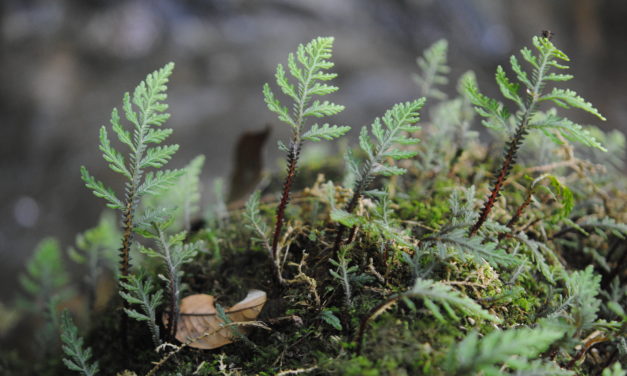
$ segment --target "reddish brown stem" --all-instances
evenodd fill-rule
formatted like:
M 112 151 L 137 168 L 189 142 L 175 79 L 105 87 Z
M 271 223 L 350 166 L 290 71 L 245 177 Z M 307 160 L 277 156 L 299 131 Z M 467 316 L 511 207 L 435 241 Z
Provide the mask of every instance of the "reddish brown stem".
M 126 206 L 123 212 L 123 232 L 122 245 L 119 251 L 120 253 L 120 281 L 124 280 L 129 275 L 130 263 L 130 249 L 133 237 L 133 225 L 135 188 L 130 190 L 127 196 Z M 121 326 L 123 345 L 126 354 L 128 349 L 128 318 L 125 312 L 131 307 L 126 299 L 123 299 L 123 309 Z M 122 285 L 118 285 L 121 292 L 128 292 Z
M 356 182 L 354 190 L 353 195 L 350 200 L 345 209 L 346 212 L 351 213 L 355 210 L 363 192 L 367 188 L 371 181 L 370 172 L 372 165 L 370 162 L 367 162 L 361 175 L 361 178 Z M 336 255 L 339 249 L 342 244 L 343 237 L 347 227 L 341 224 L 338 228 L 336 238 L 334 244 L 333 251 L 333 255 Z
M 508 228 L 513 229 L 514 224 L 519 220 L 522 214 L 526 208 L 530 205 L 532 198 L 533 193 L 533 189 L 530 189 L 527 193 L 527 194 L 524 201 L 517 209 L 515 213 L 506 225 Z M 498 239 L 501 240 L 508 234 L 504 233 L 500 233 Z
M 287 175 L 284 182 L 281 200 L 277 208 L 276 217 L 276 221 L 272 246 L 272 254 L 273 262 L 276 266 L 278 261 L 277 258 L 277 252 L 279 240 L 284 221 L 285 210 L 290 198 L 290 192 L 296 172 L 297 163 L 302 145 L 302 141 L 293 141 L 290 144 L 289 150 L 287 154 Z
M 477 221 L 470 230 L 469 235 L 474 236 L 482 226 L 487 219 L 497 199 L 511 169 L 515 163 L 517 152 L 525 136 L 528 132 L 526 128 L 528 121 L 528 116 L 525 116 L 518 127 L 513 137 L 506 147 L 506 151 L 501 168 L 498 173 L 492 189 L 484 204 L 479 217 Z

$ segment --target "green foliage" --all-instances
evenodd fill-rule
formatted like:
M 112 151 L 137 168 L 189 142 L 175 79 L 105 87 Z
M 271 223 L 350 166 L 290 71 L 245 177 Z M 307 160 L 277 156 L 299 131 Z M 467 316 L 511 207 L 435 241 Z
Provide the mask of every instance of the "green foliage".
M 141 311 L 125 308 L 126 314 L 131 318 L 140 321 L 145 321 L 149 327 L 152 337 L 153 342 L 155 347 L 161 345 L 160 332 L 156 317 L 156 311 L 163 301 L 163 291 L 158 289 L 155 292 L 153 284 L 149 278 L 142 274 L 137 275 L 131 274 L 125 280 L 120 282 L 126 291 L 120 291 L 120 295 L 131 305 L 136 304 L 140 306 Z
M 571 309 L 568 313 L 562 312 L 569 322 L 580 332 L 592 328 L 597 319 L 597 313 L 601 305 L 601 300 L 597 298 L 600 287 L 601 276 L 595 274 L 592 266 L 588 266 L 585 270 L 580 271 L 576 271 L 564 276 L 564 278 L 568 293 L 568 298 L 563 304 Z
M 474 236 L 468 236 L 468 228 L 477 217 L 473 204 L 475 191 L 472 187 L 464 191 L 464 197 L 460 196 L 458 189 L 452 192 L 449 202 L 451 222 L 441 227 L 438 231 L 423 238 L 416 251 L 414 261 L 409 262 L 415 264 L 419 258 L 425 254 L 433 254 L 443 261 L 453 256 L 465 260 L 472 261 L 479 265 L 486 261 L 495 267 L 514 265 L 520 262 L 514 256 L 507 254 L 499 244 L 488 237 Z
M 260 215 L 260 211 L 259 207 L 260 203 L 260 191 L 256 191 L 248 198 L 245 208 L 244 217 L 246 220 L 246 226 L 254 232 L 256 236 L 253 240 L 262 243 L 267 251 L 271 252 L 271 247 L 268 238 L 268 228 L 266 223 Z
M 611 366 L 604 369 L 602 373 L 602 376 L 625 376 L 627 375 L 627 371 L 623 369 L 619 362 L 615 363 Z
M 469 77 L 464 84 L 467 96 L 474 105 L 477 113 L 486 119 L 481 123 L 488 127 L 503 130 L 509 130 L 511 122 L 517 122 L 522 128 L 541 129 L 553 142 L 562 143 L 552 132 L 556 131 L 568 140 L 578 142 L 584 145 L 604 150 L 603 146 L 594 138 L 592 134 L 579 125 L 566 118 L 557 115 L 556 109 L 552 109 L 545 113 L 539 112 L 536 107 L 542 102 L 547 101 L 564 108 L 574 107 L 592 114 L 600 119 L 605 120 L 598 110 L 572 90 L 555 88 L 550 93 L 545 94 L 544 89 L 547 84 L 553 81 L 568 81 L 574 76 L 566 74 L 553 73 L 551 69 L 558 69 L 563 70 L 569 67 L 562 64 L 571 60 L 560 50 L 556 48 L 549 39 L 541 37 L 533 37 L 533 44 L 536 50 L 536 55 L 526 47 L 521 50 L 522 57 L 532 68 L 530 73 L 524 70 L 514 55 L 510 59 L 511 67 L 519 82 L 515 83 L 509 80 L 503 67 L 497 66 L 496 81 L 503 96 L 516 104 L 517 110 L 516 116 L 512 119 L 512 114 L 503 103 L 485 96 L 479 92 L 476 82 Z M 520 94 L 521 88 L 527 95 Z
M 47 301 L 52 296 L 60 292 L 69 283 L 69 276 L 63 264 L 60 247 L 58 241 L 52 238 L 47 238 L 39 242 L 31 258 L 26 265 L 26 273 L 20 275 L 19 279 L 21 285 L 27 293 L 34 297 L 37 302 Z
M 192 219 L 200 213 L 200 194 L 201 188 L 200 177 L 205 160 L 204 155 L 199 155 L 190 161 L 188 165 L 182 169 L 182 174 L 178 179 L 170 188 L 155 196 L 148 197 L 145 207 L 150 208 L 160 208 L 158 207 L 172 208 L 171 215 L 174 220 L 172 227 L 177 230 L 185 229 L 190 230 Z
M 343 247 L 338 253 L 337 260 L 329 259 L 329 261 L 335 268 L 335 270 L 329 268 L 329 272 L 333 278 L 340 282 L 344 291 L 345 301 L 345 306 L 350 307 L 352 303 L 351 283 L 358 284 L 360 285 L 372 279 L 367 275 L 359 273 L 359 267 L 356 265 L 349 266 L 352 260 L 348 257 L 349 247 Z
M 397 104 L 387 111 L 382 118 L 375 118 L 370 128 L 371 137 L 366 126 L 362 127 L 359 137 L 360 148 L 366 153 L 366 158 L 361 169 L 356 166 L 352 166 L 353 171 L 358 171 L 358 181 L 370 181 L 375 175 L 382 175 L 387 176 L 404 174 L 406 170 L 385 162 L 389 159 L 396 160 L 411 158 L 416 155 L 416 151 L 399 149 L 397 145 L 414 145 L 420 140 L 410 135 L 414 132 L 418 131 L 421 127 L 413 125 L 420 120 L 419 112 L 426 100 L 422 98 L 415 101 Z
M 127 194 L 132 193 L 133 198 L 132 203 L 136 204 L 137 200 L 146 194 L 153 194 L 171 185 L 182 172 L 178 170 L 170 170 L 160 171 L 156 174 L 149 172 L 144 177 L 144 171 L 148 168 L 160 168 L 164 166 L 178 149 L 178 145 L 156 146 L 150 148 L 150 144 L 160 144 L 172 133 L 172 129 L 156 129 L 167 121 L 169 114 L 165 112 L 169 106 L 163 102 L 167 97 L 165 93 L 166 85 L 174 67 L 174 63 L 170 63 L 151 74 L 137 86 L 131 98 L 130 93 L 125 93 L 123 100 L 123 111 L 126 119 L 133 127 L 133 135 L 123 127 L 117 108 L 112 111 L 111 120 L 111 126 L 119 141 L 127 146 L 131 150 L 126 158 L 112 146 L 105 126 L 100 127 L 100 149 L 103 153 L 103 158 L 108 162 L 110 168 L 126 177 L 128 181 L 126 185 Z M 111 188 L 107 188 L 103 183 L 96 180 L 88 172 L 86 168 L 82 166 L 81 171 L 82 177 L 87 187 L 91 189 L 95 195 L 108 201 L 108 206 L 114 209 L 124 209 L 124 205 Z
M 166 231 L 172 223 L 172 218 L 170 213 L 166 213 L 162 221 L 155 221 L 148 225 L 142 225 L 137 230 L 146 238 L 154 239 L 157 249 L 140 246 L 140 250 L 143 254 L 160 259 L 165 267 L 166 274 L 158 276 L 166 283 L 168 292 L 170 317 L 169 328 L 171 336 L 175 335 L 179 312 L 179 305 L 181 290 L 181 278 L 183 273 L 181 269 L 184 264 L 191 262 L 198 252 L 204 245 L 202 241 L 190 243 L 185 242 L 187 235 L 185 231 L 177 233 L 173 235 L 167 235 Z
M 448 83 L 447 74 L 451 71 L 447 64 L 447 56 L 448 42 L 445 40 L 439 40 L 425 50 L 422 57 L 417 58 L 416 62 L 422 73 L 414 75 L 414 79 L 419 86 L 423 96 L 439 99 L 447 98 L 445 93 L 436 88 L 437 85 L 444 85 Z
M 422 300 L 426 308 L 441 322 L 446 323 L 446 320 L 442 314 L 440 309 L 436 303 L 442 306 L 450 317 L 455 320 L 459 320 L 459 318 L 455 313 L 453 306 L 467 315 L 478 317 L 491 321 L 500 322 L 499 318 L 489 313 L 473 300 L 445 284 L 426 279 L 417 278 L 412 289 L 403 294 L 407 297 L 418 298 Z
M 451 375 L 503 375 L 501 369 L 503 365 L 512 370 L 518 370 L 521 374 L 572 375 L 572 372 L 565 371 L 552 364 L 532 362 L 532 360 L 547 349 L 550 345 L 564 335 L 562 331 L 544 328 L 529 329 L 530 328 L 514 329 L 502 331 L 495 330 L 480 339 L 477 332 L 472 332 L 460 343 L 450 348 L 445 366 Z M 542 373 L 526 372 L 533 370 L 543 370 Z
M 290 125 L 293 129 L 296 143 L 300 142 L 302 129 L 304 125 L 305 118 L 310 117 L 319 118 L 325 116 L 332 116 L 342 111 L 345 107 L 328 101 L 313 100 L 314 96 L 323 96 L 338 91 L 338 87 L 324 83 L 335 78 L 338 74 L 326 72 L 335 65 L 330 61 L 334 37 L 319 37 L 304 45 L 299 45 L 296 54 L 290 53 L 288 57 L 288 69 L 295 83 L 290 82 L 282 64 L 278 64 L 275 76 L 276 83 L 283 93 L 293 101 L 292 112 L 278 100 L 268 84 L 266 83 L 263 88 L 264 99 L 269 109 L 277 114 L 280 120 Z M 321 126 L 314 124 L 301 136 L 304 140 L 319 141 L 323 139 L 330 140 L 341 136 L 351 129 L 347 126 L 330 126 L 326 124 Z
M 77 235 L 75 243 L 76 247 L 70 247 L 68 250 L 69 257 L 75 262 L 86 266 L 87 272 L 84 278 L 85 282 L 89 288 L 90 307 L 94 303 L 98 282 L 105 271 L 106 270 L 116 273 L 116 253 L 120 237 L 120 233 L 116 224 L 116 219 L 114 215 L 111 211 L 105 211 L 101 216 L 97 226 Z
M 90 359 L 92 356 L 92 350 L 88 347 L 84 348 L 82 338 L 78 336 L 78 329 L 74 324 L 68 311 L 64 310 L 61 315 L 60 330 L 61 328 L 61 339 L 63 344 L 62 348 L 64 353 L 68 358 L 63 358 L 63 362 L 69 370 L 79 372 L 85 376 L 93 376 L 97 374 L 99 370 L 98 361 L 92 363 Z

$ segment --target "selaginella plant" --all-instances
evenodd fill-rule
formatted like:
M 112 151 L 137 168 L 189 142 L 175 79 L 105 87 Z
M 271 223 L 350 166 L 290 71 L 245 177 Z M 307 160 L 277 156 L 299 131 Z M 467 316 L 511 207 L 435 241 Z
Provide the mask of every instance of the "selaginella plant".
M 100 150 L 112 170 L 124 176 L 126 180 L 123 199 L 119 198 L 115 191 L 94 178 L 85 167 L 81 167 L 81 174 L 87 188 L 91 189 L 96 196 L 105 199 L 108 207 L 121 211 L 123 232 L 122 244 L 120 248 L 120 277 L 128 277 L 130 265 L 129 255 L 136 223 L 134 223 L 136 209 L 144 196 L 154 194 L 173 184 L 184 171 L 178 170 L 160 170 L 171 158 L 178 149 L 179 145 L 153 146 L 161 143 L 172 133 L 172 129 L 160 127 L 168 120 L 169 114 L 165 112 L 169 106 L 163 102 L 166 98 L 167 83 L 174 67 L 172 62 L 151 74 L 135 88 L 132 97 L 127 91 L 123 98 L 123 110 L 126 120 L 131 124 L 132 133 L 124 127 L 117 109 L 113 110 L 111 116 L 111 126 L 119 141 L 130 149 L 127 158 L 112 146 L 105 126 L 100 127 Z M 158 171 L 146 171 L 152 168 Z
M 76 307 L 88 306 L 65 295 L 71 284 L 58 243 L 45 241 L 28 265 L 22 284 L 31 299 L 40 302 L 22 311 L 28 317 L 45 310 L 51 332 L 62 331 L 61 341 L 45 343 L 55 358 L 34 374 L 56 374 L 63 365 L 84 375 L 115 374 L 127 367 L 140 374 L 289 374 L 302 373 L 359 375 L 376 374 L 475 375 L 625 375 L 620 365 L 624 360 L 627 297 L 624 280 L 625 184 L 616 159 L 608 160 L 618 167 L 605 177 L 594 164 L 609 161 L 600 158 L 588 163 L 576 158 L 574 140 L 601 150 L 584 129 L 558 117 L 556 110 L 539 110 L 544 101 L 593 110 L 573 93 L 557 90 L 545 95 L 542 82 L 567 78 L 549 72 L 565 57 L 544 38 L 535 38 L 538 56 L 524 49 L 523 56 L 537 73 L 526 76 L 514 58 L 512 65 L 527 93 L 505 92 L 522 104 L 517 114 L 504 117 L 487 116 L 489 124 L 502 122 L 502 128 L 542 129 L 562 144 L 542 143 L 549 157 L 534 155 L 542 132 L 528 134 L 524 165 L 513 169 L 511 196 L 492 209 L 501 218 L 508 209 L 515 214 L 502 224 L 487 217 L 474 237 L 468 231 L 478 220 L 475 186 L 495 159 L 472 133 L 473 115 L 470 100 L 485 113 L 504 112 L 502 105 L 477 93 L 471 73 L 465 73 L 460 81 L 469 93 L 446 94 L 446 43 L 439 42 L 420 59 L 421 95 L 430 98 L 432 114 L 419 132 L 416 123 L 425 99 L 398 104 L 361 131 L 356 159 L 350 156 L 346 189 L 321 176 L 299 195 L 297 218 L 273 248 L 269 227 L 274 207 L 262 202 L 260 192 L 252 194 L 244 211 L 232 210 L 219 222 L 206 221 L 207 227 L 191 234 L 184 231 L 199 208 L 201 156 L 160 185 L 177 180 L 171 191 L 145 199 L 159 182 L 159 173 L 148 175 L 146 169 L 163 165 L 173 151 L 149 147 L 172 132 L 153 127 L 163 122 L 164 85 L 171 67 L 150 75 L 133 96 L 126 95 L 123 108 L 136 131 L 126 131 L 114 110 L 113 128 L 120 141 L 132 149 L 128 160 L 112 147 L 103 129 L 100 146 L 113 169 L 128 178 L 126 195 L 135 192 L 135 199 L 122 199 L 84 171 L 85 183 L 125 216 L 122 228 L 143 236 L 133 246 L 145 255 L 119 282 L 126 315 L 135 320 L 128 325 L 132 347 L 119 352 L 114 343 L 126 329 L 108 318 L 119 308 L 112 304 L 90 321 Z M 340 107 L 311 98 L 336 89 L 327 85 L 331 38 L 317 38 L 288 59 L 288 68 L 297 82 L 289 85 L 283 67 L 277 68 L 277 81 L 282 91 L 296 102 L 291 112 L 280 104 L 266 85 L 264 92 L 269 105 L 293 130 L 292 144 L 284 148 L 290 157 L 281 218 L 276 223 L 280 236 L 299 151 L 304 140 L 339 136 L 346 128 L 308 125 L 305 120 L 338 112 Z M 108 221 L 80 237 L 74 255 L 78 261 L 100 266 L 116 235 Z M 267 256 L 251 245 L 240 224 L 245 220 L 271 257 L 281 286 L 268 280 L 268 271 L 257 266 Z M 210 342 L 217 332 L 228 333 L 228 345 L 215 352 L 193 347 L 194 339 Z M 68 314 L 58 315 L 61 306 L 68 306 L 87 330 L 83 341 Z M 222 298 L 251 289 L 242 302 L 222 310 Z M 611 151 L 620 149 L 621 142 L 595 131 Z M 210 240 L 221 256 L 204 251 L 203 240 Z M 497 70 L 498 80 L 506 89 L 515 87 Z M 4 305 L 0 302 L 0 332 L 6 324 Z M 1 352 L 0 374 L 12 357 Z M 146 158 L 161 154 L 163 159 L 146 165 Z M 281 273 L 282 265 L 296 266 L 297 271 Z M 268 295 L 273 301 L 258 317 Z M 90 274 L 98 276 L 98 267 L 90 268 Z M 353 229 L 347 238 L 340 232 Z M 250 315 L 252 322 L 237 318 Z M 337 242 L 337 254 L 329 252 Z
M 417 152 L 413 150 L 402 150 L 398 145 L 414 145 L 420 141 L 411 134 L 421 128 L 415 125 L 419 120 L 419 112 L 426 100 L 422 98 L 414 101 L 398 104 L 386 112 L 381 119 L 376 117 L 370 128 L 370 136 L 367 127 L 362 127 L 359 137 L 359 144 L 366 156 L 365 160 L 359 165 L 349 156 L 349 168 L 356 177 L 351 198 L 342 212 L 334 211 L 335 219 L 347 218 L 346 214 L 352 214 L 362 196 L 377 175 L 390 176 L 405 174 L 406 170 L 396 166 L 391 161 L 405 159 L 415 156 Z M 347 226 L 340 221 L 334 244 L 334 255 L 338 251 L 344 240 L 344 236 Z
M 560 136 L 567 140 L 577 142 L 587 146 L 604 150 L 603 146 L 585 129 L 567 118 L 560 116 L 552 109 L 543 113 L 538 107 L 544 102 L 551 102 L 563 108 L 574 107 L 595 115 L 601 120 L 605 120 L 598 110 L 570 89 L 553 88 L 550 92 L 545 91 L 548 83 L 572 80 L 572 75 L 552 72 L 557 69 L 562 70 L 569 68 L 563 63 L 569 61 L 568 56 L 554 46 L 548 37 L 533 37 L 533 45 L 537 51 L 536 55 L 528 48 L 521 49 L 521 56 L 532 68 L 530 73 L 524 70 L 514 55 L 511 56 L 510 65 L 520 83 L 515 83 L 510 80 L 502 66 L 497 66 L 496 81 L 503 96 L 513 102 L 517 108 L 513 115 L 503 103 L 480 93 L 475 81 L 469 77 L 465 83 L 466 92 L 478 114 L 485 118 L 482 123 L 486 126 L 501 131 L 512 131 L 501 165 L 495 175 L 495 179 L 489 195 L 484 203 L 479 216 L 469 232 L 471 236 L 476 234 L 488 218 L 491 211 L 512 168 L 516 162 L 517 153 L 529 131 L 535 129 L 541 130 L 551 141 L 561 144 Z
M 330 94 L 339 89 L 335 86 L 324 83 L 335 78 L 338 74 L 326 72 L 335 65 L 330 61 L 334 37 L 319 37 L 304 45 L 299 45 L 296 54 L 289 53 L 287 67 L 296 84 L 290 82 L 286 75 L 283 65 L 279 64 L 276 70 L 276 82 L 282 92 L 293 101 L 291 111 L 276 98 L 268 83 L 263 86 L 264 99 L 269 109 L 278 115 L 279 120 L 291 126 L 292 135 L 288 145 L 280 144 L 280 148 L 286 153 L 287 163 L 287 173 L 284 182 L 280 201 L 276 211 L 276 218 L 271 247 L 268 251 L 272 260 L 278 280 L 282 280 L 280 268 L 280 257 L 278 249 L 281 232 L 285 218 L 285 210 L 289 202 L 291 189 L 297 169 L 298 161 L 304 141 L 313 141 L 330 140 L 340 137 L 350 130 L 350 127 L 325 124 L 321 125 L 315 123 L 311 125 L 306 124 L 308 119 L 334 115 L 342 111 L 345 107 L 325 100 L 321 101 L 313 98 Z

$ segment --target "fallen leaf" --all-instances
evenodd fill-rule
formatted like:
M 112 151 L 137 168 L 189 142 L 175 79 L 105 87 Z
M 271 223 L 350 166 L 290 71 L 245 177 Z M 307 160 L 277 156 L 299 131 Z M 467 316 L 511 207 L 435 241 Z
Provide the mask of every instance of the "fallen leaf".
M 191 340 L 188 346 L 200 349 L 214 349 L 230 343 L 234 341 L 232 328 L 221 328 L 225 323 L 217 314 L 214 297 L 206 294 L 196 294 L 185 297 L 181 300 L 176 339 L 182 343 L 186 343 Z M 254 321 L 258 316 L 267 300 L 266 293 L 259 290 L 250 290 L 245 299 L 224 311 L 231 322 L 241 322 Z M 162 319 L 167 328 L 168 315 L 164 314 Z M 236 329 L 243 333 L 248 330 L 244 326 Z
M 246 197 L 254 190 L 261 179 L 263 167 L 263 148 L 272 128 L 268 125 L 264 130 L 246 132 L 241 135 L 238 140 L 234 157 L 234 168 L 230 180 L 230 189 L 227 201 L 229 203 L 233 203 Z

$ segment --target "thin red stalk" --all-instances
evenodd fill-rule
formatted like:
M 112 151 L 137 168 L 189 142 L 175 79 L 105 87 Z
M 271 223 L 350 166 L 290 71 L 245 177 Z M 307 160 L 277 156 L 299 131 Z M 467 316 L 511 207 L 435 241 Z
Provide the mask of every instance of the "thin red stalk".
M 278 262 L 277 257 L 277 252 L 279 240 L 284 221 L 285 210 L 290 198 L 290 193 L 296 172 L 297 163 L 302 145 L 302 141 L 296 141 L 292 140 L 287 156 L 287 175 L 284 182 L 281 200 L 277 208 L 276 217 L 276 221 L 272 246 L 272 260 L 275 264 Z
M 498 173 L 492 189 L 484 204 L 479 217 L 477 221 L 470 230 L 469 235 L 474 236 L 487 219 L 496 201 L 513 165 L 515 164 L 517 152 L 527 132 L 526 126 L 529 118 L 528 111 L 523 118 L 514 135 L 507 147 L 505 156 L 501 167 Z
M 135 189 L 134 188 L 127 194 L 126 206 L 123 212 L 123 232 L 122 245 L 119 251 L 120 257 L 120 281 L 124 280 L 129 275 L 130 263 L 129 253 L 133 237 L 133 225 Z M 131 308 L 126 299 L 123 299 L 123 306 L 124 310 L 122 314 L 121 330 L 122 330 L 123 345 L 125 349 L 128 347 L 128 318 L 125 311 Z M 121 284 L 119 287 L 122 292 L 128 292 Z
M 517 209 L 515 213 L 506 225 L 508 228 L 513 229 L 514 224 L 519 220 L 524 210 L 530 205 L 532 198 L 533 191 L 531 188 L 527 193 L 527 194 L 524 201 Z M 500 233 L 498 239 L 500 240 L 504 238 L 508 234 L 504 233 Z

